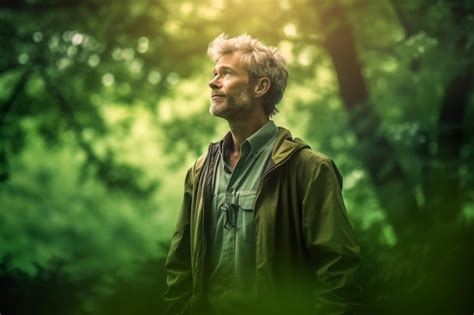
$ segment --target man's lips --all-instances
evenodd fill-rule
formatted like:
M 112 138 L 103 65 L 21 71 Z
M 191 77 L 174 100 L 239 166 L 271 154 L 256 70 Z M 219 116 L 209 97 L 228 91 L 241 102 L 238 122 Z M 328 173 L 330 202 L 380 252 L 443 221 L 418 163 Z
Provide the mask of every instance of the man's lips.
M 219 97 L 223 97 L 226 95 L 222 94 L 213 94 L 212 93 L 211 98 Z

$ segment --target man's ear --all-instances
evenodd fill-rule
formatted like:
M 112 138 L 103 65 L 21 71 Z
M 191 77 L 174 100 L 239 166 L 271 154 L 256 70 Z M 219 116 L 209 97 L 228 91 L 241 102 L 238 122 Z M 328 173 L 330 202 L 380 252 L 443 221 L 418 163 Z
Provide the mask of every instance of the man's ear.
M 257 81 L 254 88 L 254 96 L 256 97 L 260 97 L 262 96 L 269 90 L 271 83 L 268 77 L 262 77 L 257 80 Z

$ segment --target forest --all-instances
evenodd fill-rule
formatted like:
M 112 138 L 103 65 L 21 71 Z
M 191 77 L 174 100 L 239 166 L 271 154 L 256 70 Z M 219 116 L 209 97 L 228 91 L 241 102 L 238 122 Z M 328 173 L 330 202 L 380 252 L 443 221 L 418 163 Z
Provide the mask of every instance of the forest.
M 344 200 L 361 247 L 362 263 L 355 278 L 363 293 L 356 314 L 472 314 L 474 310 L 474 247 L 474 2 L 467 0 L 194 0 L 4 0 L 0 2 L 0 314 L 118 315 L 123 314 L 163 314 L 165 306 L 162 297 L 165 287 L 164 261 L 180 207 L 185 172 L 211 141 L 219 140 L 229 128 L 224 120 L 209 115 L 209 80 L 213 65 L 206 55 L 208 43 L 221 33 L 231 35 L 248 34 L 278 48 L 287 59 L 289 84 L 273 120 L 334 160 L 344 177 Z

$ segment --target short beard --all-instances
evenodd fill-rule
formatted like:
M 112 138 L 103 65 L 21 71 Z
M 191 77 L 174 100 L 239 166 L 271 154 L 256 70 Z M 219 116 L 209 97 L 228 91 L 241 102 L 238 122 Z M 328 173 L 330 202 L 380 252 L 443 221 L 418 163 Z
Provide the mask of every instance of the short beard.
M 243 91 L 242 91 L 237 95 L 228 95 L 228 102 L 231 106 L 229 107 L 233 108 L 236 108 L 243 109 L 247 107 L 250 102 L 250 97 L 249 97 L 251 89 L 252 88 L 248 87 Z

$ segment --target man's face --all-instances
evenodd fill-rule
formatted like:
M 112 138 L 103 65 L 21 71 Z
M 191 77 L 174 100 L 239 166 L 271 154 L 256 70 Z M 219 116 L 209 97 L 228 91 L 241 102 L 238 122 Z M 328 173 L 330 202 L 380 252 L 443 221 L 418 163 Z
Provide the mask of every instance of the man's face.
M 214 115 L 227 119 L 243 118 L 245 114 L 252 110 L 252 103 L 251 88 L 247 71 L 240 62 L 241 52 L 234 52 L 234 53 L 222 56 L 216 64 L 212 72 L 212 79 L 209 83 L 211 90 L 211 98 L 210 113 Z

